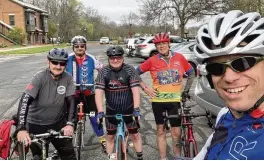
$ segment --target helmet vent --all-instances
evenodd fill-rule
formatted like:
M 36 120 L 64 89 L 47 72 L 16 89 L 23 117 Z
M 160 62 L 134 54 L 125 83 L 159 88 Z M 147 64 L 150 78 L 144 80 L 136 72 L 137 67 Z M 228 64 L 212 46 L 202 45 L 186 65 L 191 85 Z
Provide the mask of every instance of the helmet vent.
M 211 46 L 213 43 L 211 39 L 206 37 L 202 37 L 202 41 L 204 44 L 208 49 L 212 49 L 212 46 Z
M 260 25 L 259 28 L 258 26 L 256 30 L 263 30 L 264 28 L 264 24 Z
M 234 24 L 233 25 L 231 28 L 234 28 L 239 25 L 243 23 L 248 19 L 246 18 L 243 19 L 239 21 Z
M 204 33 L 208 34 L 208 30 L 206 29 L 203 30 Z
M 223 20 L 223 18 L 222 18 L 218 20 L 216 26 L 216 33 L 218 37 L 220 29 L 220 28 L 222 24 Z
M 260 35 L 256 34 L 255 35 L 251 35 L 246 37 L 242 42 L 244 42 L 249 43 L 255 39 Z M 241 45 L 241 43 L 237 46 L 239 47 L 243 47 L 246 45 Z
M 244 29 L 241 34 L 242 35 L 243 35 L 253 26 L 254 22 L 250 22 Z
M 196 50 L 199 54 L 203 54 L 204 53 L 196 44 Z

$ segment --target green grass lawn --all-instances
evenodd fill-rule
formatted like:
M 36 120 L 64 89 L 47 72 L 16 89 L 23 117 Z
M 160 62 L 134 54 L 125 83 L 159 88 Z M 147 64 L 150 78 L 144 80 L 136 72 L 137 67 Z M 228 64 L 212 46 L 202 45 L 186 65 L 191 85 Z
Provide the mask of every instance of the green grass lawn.
M 58 45 L 53 45 L 45 46 L 30 48 L 16 50 L 10 51 L 3 51 L 1 52 L 0 50 L 0 55 L 5 55 L 20 54 L 18 55 L 23 54 L 33 54 L 38 53 L 47 52 L 53 48 L 58 47 L 56 48 L 61 48 L 70 47 L 66 44 L 60 44 Z

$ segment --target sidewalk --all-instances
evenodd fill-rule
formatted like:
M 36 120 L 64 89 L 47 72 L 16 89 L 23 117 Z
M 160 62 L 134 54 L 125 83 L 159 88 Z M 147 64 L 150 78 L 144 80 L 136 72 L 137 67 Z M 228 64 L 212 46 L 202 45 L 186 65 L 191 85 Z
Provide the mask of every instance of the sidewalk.
M 33 45 L 21 47 L 12 47 L 4 48 L 0 48 L 0 52 L 12 51 L 24 49 L 35 48 L 46 46 L 51 46 L 54 44 L 46 44 L 44 45 Z

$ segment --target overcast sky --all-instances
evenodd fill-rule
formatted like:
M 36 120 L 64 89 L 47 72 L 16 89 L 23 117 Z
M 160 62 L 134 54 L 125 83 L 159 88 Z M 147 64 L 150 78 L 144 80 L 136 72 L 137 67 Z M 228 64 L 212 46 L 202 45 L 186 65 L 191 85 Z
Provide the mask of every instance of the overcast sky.
M 120 22 L 120 18 L 123 14 L 127 14 L 131 11 L 132 12 L 137 12 L 139 8 L 138 3 L 136 0 L 81 0 L 85 6 L 91 6 L 99 11 L 100 14 L 108 17 L 110 21 L 114 21 L 118 23 Z

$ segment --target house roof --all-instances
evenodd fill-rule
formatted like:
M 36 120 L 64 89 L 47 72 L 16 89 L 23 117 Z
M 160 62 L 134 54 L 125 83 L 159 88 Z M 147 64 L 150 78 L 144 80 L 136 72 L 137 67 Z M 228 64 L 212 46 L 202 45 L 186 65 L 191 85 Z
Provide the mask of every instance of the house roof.
M 10 29 L 13 29 L 13 27 L 7 24 L 0 20 L 0 24 L 4 25 L 5 26 Z
M 31 4 L 27 3 L 17 0 L 9 0 L 25 8 L 27 8 L 35 10 L 41 12 L 47 13 L 48 12 L 38 7 Z

